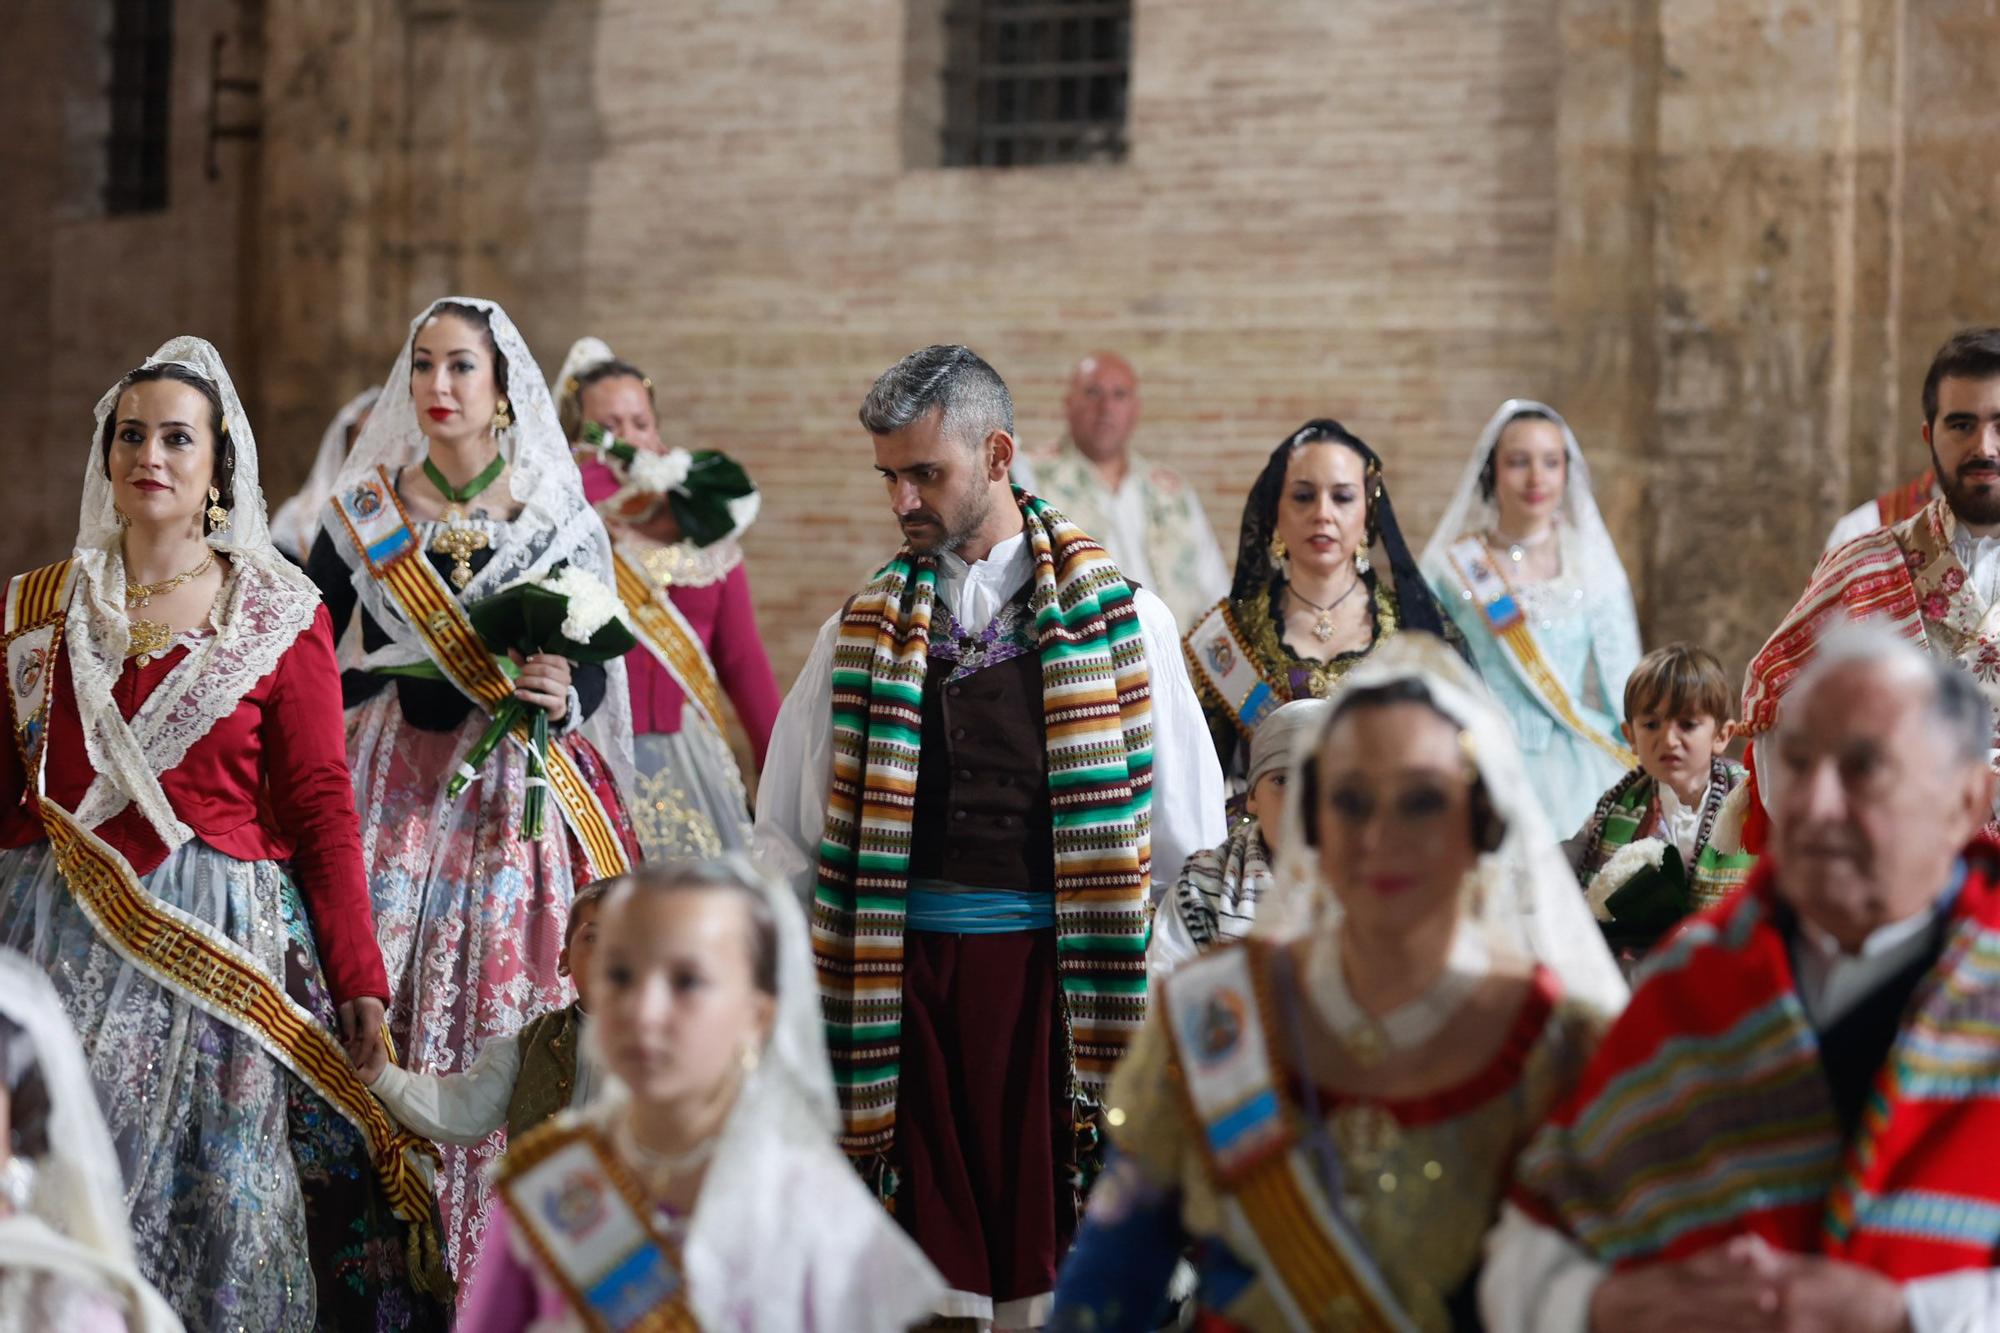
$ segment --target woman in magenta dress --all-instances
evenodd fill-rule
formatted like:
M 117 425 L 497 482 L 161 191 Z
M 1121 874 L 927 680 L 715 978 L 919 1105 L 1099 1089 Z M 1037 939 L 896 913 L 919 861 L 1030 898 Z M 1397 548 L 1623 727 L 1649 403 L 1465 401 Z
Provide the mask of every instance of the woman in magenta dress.
M 626 659 L 632 694 L 636 777 L 628 796 L 635 826 L 649 861 L 710 857 L 747 847 L 749 831 L 745 784 L 728 744 L 722 697 L 732 704 L 760 769 L 781 700 L 756 623 L 738 536 L 756 517 L 758 494 L 724 495 L 704 483 L 710 467 L 661 442 L 651 380 L 594 337 L 575 343 L 557 380 L 556 394 L 565 433 L 575 442 L 586 494 L 606 520 L 625 577 L 620 581 L 641 643 Z M 586 423 L 642 452 L 631 466 L 583 439 Z M 726 463 L 720 470 L 741 481 L 741 471 Z M 694 531 L 680 521 L 682 513 L 695 520 Z
M 9 730 L 0 759 L 0 944 L 22 951 L 48 974 L 82 1043 L 122 1171 L 138 1265 L 191 1329 L 408 1328 L 448 1323 L 442 1271 L 433 1264 L 420 1294 L 405 1264 L 420 1248 L 385 1203 L 379 1174 L 411 1169 L 405 1146 L 368 1158 L 362 1132 L 379 1110 L 352 1079 L 328 1033 L 337 1026 L 353 1056 L 378 1042 L 388 987 L 375 938 L 339 710 L 333 634 L 314 586 L 270 544 L 253 436 L 219 357 L 203 340 L 170 341 L 101 400 L 86 470 L 79 536 L 69 561 L 15 577 L 7 595 Z

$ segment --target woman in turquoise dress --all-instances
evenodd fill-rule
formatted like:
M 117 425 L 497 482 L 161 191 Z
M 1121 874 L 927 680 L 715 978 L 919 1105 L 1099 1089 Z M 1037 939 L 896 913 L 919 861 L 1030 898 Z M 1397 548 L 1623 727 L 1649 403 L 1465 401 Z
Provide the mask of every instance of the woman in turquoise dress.
M 1591 815 L 1598 797 L 1637 762 L 1619 737 L 1625 680 L 1642 653 L 1629 582 L 1594 500 L 1588 472 L 1574 433 L 1552 407 L 1515 398 L 1501 405 L 1482 433 L 1451 504 L 1421 557 L 1422 570 L 1468 643 L 1483 679 L 1507 716 L 1551 827 L 1574 830 Z

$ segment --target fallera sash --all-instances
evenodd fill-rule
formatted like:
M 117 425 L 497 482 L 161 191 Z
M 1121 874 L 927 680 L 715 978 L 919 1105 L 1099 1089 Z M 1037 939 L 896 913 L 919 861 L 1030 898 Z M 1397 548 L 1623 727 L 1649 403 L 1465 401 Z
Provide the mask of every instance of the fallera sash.
M 617 591 L 642 645 L 674 680 L 718 737 L 726 734 L 723 696 L 717 672 L 698 635 L 671 599 L 669 586 L 651 575 L 640 552 L 631 549 L 627 543 L 616 542 L 613 549 Z
M 653 1208 L 639 1182 L 590 1122 L 569 1117 L 541 1126 L 508 1147 L 496 1188 L 512 1219 L 550 1277 L 562 1287 L 579 1319 L 594 1333 L 697 1333 L 699 1326 L 688 1305 L 686 1281 L 680 1270 L 678 1246 L 658 1227 Z
M 1449 547 L 1448 558 L 1479 609 L 1489 631 L 1523 681 L 1557 722 L 1581 739 L 1586 740 L 1627 770 L 1637 765 L 1636 755 L 1591 725 L 1579 713 L 1558 676 L 1545 660 L 1523 609 L 1505 575 L 1495 563 L 1477 536 L 1466 536 Z
M 437 1235 L 431 1226 L 432 1200 L 420 1159 L 436 1155 L 431 1145 L 397 1126 L 359 1080 L 337 1041 L 237 944 L 212 926 L 162 901 L 146 889 L 127 860 L 46 795 L 44 765 L 52 682 L 74 584 L 69 560 L 12 578 L 7 591 L 4 644 L 14 737 L 37 797 L 39 813 L 67 889 L 100 937 L 128 964 L 184 1001 L 251 1037 L 361 1132 L 395 1213 L 412 1227 L 413 1272 L 438 1265 Z M 417 1263 L 427 1245 L 429 1264 Z
M 369 569 L 417 635 L 430 659 L 460 691 L 489 714 L 513 694 L 513 687 L 439 575 L 425 557 L 385 468 L 330 502 Z M 593 879 L 626 873 L 630 868 L 626 851 L 598 797 L 560 746 L 548 747 L 547 777 L 557 805 L 582 848 Z M 529 726 L 524 720 L 513 734 L 522 745 L 528 744 Z
M 1227 599 L 1214 606 L 1184 639 L 1184 655 L 1198 678 L 1207 682 L 1216 696 L 1229 708 L 1240 732 L 1247 740 L 1266 717 L 1291 699 L 1288 686 L 1264 673 L 1257 655 L 1246 646 Z
M 1252 1257 L 1293 1330 L 1322 1333 L 1414 1333 L 1415 1326 L 1401 1309 L 1354 1228 L 1316 1174 L 1298 1129 L 1298 1112 L 1280 1083 L 1271 1008 L 1251 947 L 1234 945 L 1201 956 L 1177 970 L 1163 988 L 1168 1032 L 1188 1104 L 1213 1180 L 1262 1252 Z

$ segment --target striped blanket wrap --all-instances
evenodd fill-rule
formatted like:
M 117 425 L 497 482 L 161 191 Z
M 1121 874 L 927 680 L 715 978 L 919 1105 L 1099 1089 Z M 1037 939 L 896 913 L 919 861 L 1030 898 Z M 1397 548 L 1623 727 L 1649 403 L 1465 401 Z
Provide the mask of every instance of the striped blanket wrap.
M 1695 856 L 1687 869 L 1694 907 L 1698 909 L 1719 903 L 1746 880 L 1755 858 L 1736 849 L 1741 829 L 1728 827 L 1732 821 L 1724 816 L 1731 797 L 1746 778 L 1743 767 L 1719 756 L 1711 761 L 1710 781 L 1700 814 Z M 1621 850 L 1642 836 L 1660 836 L 1658 781 L 1636 767 L 1603 795 L 1584 832 L 1588 847 L 1578 873 L 1586 884 Z
M 1951 544 L 1958 522 L 1945 499 L 1938 497 L 1895 525 L 1875 530 L 1825 555 L 1803 595 L 1749 664 L 1738 733 L 1753 739 L 1774 729 L 1783 696 L 1812 661 L 1820 638 L 1844 621 L 1870 621 L 1916 643 L 1933 656 L 1959 663 L 1990 690 L 2000 681 L 2000 610 L 1984 608 Z M 1752 753 L 1750 810 L 1742 841 L 1747 851 L 1762 851 L 1767 825 Z
M 1034 564 L 1031 604 L 1044 690 L 1047 765 L 1054 824 L 1057 955 L 1074 1097 L 1094 1097 L 1145 1016 L 1152 756 L 1150 685 L 1141 627 L 1131 588 L 1104 550 L 1051 506 L 1017 490 Z M 930 626 L 936 590 L 936 560 L 903 551 L 846 608 L 832 665 L 833 766 L 812 911 L 814 949 L 847 1151 L 883 1165 L 894 1141 L 902 1022 L 905 910 Z
M 1604 1039 L 1580 1082 L 1517 1162 L 1515 1202 L 1536 1219 L 1565 1231 L 1596 1259 L 1620 1268 L 1683 1259 L 1739 1234 L 1756 1234 L 1783 1250 L 1841 1258 L 1900 1281 L 1993 1264 L 2000 1247 L 2000 1160 L 1990 1147 L 2000 1136 L 2000 841 L 1983 833 L 1964 852 L 1966 875 L 1948 919 L 1940 959 L 1920 983 L 1852 1135 L 1843 1140 L 1812 1027 L 1795 990 L 1786 944 L 1774 917 L 1773 867 L 1762 862 L 1743 893 L 1697 917 L 1650 960 L 1630 1004 Z

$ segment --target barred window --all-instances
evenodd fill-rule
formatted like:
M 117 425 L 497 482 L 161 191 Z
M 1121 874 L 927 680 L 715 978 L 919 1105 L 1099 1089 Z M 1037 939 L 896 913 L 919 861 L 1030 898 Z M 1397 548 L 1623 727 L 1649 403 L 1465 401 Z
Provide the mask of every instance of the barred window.
M 111 64 L 105 207 L 110 215 L 161 211 L 166 207 L 173 28 L 173 0 L 112 0 L 110 38 Z
M 1132 0 L 944 0 L 942 159 L 944 166 L 1001 166 L 1122 161 L 1126 151 L 1125 129 L 1132 28 Z

